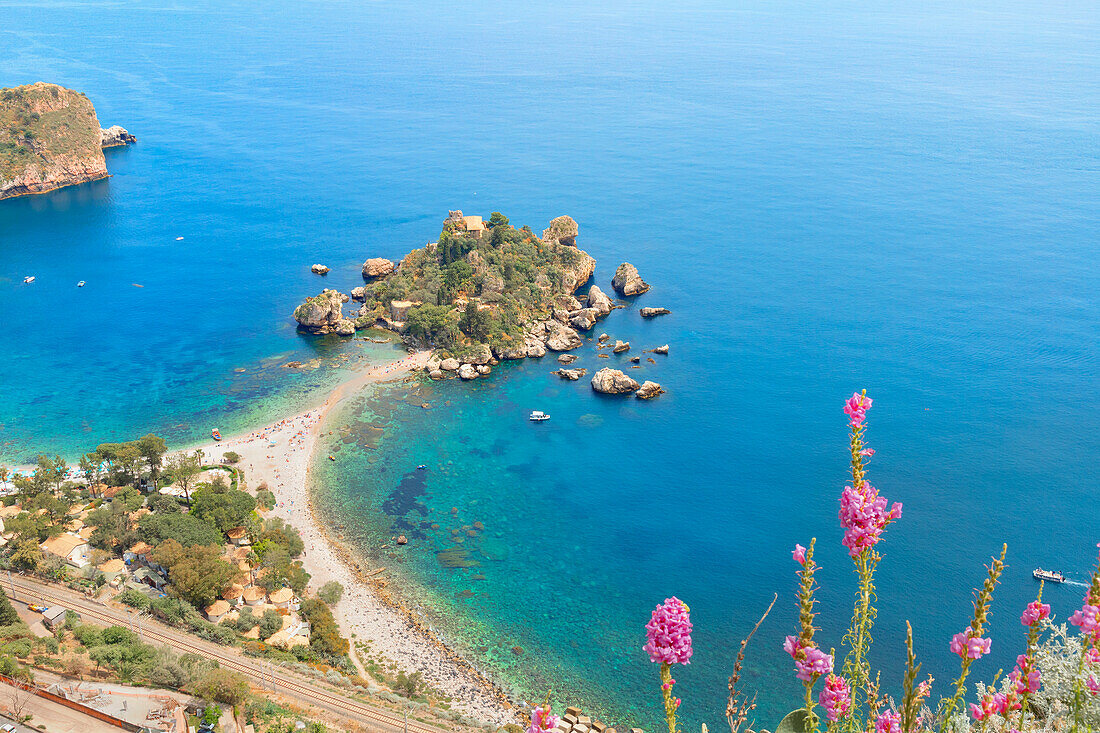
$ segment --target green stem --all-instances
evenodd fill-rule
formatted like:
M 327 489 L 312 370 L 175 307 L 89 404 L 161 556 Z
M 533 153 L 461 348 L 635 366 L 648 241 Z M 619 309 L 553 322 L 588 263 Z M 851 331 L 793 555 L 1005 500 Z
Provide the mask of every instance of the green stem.
M 662 692 L 667 723 L 669 733 L 676 733 L 677 724 L 676 713 L 677 708 L 672 693 L 671 665 L 666 662 L 662 662 L 660 669 L 660 676 L 662 683 Z

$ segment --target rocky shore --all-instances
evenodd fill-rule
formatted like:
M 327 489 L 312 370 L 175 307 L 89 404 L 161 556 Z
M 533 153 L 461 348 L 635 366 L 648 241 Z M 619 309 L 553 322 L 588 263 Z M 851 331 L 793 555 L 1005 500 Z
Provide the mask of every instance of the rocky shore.
M 0 90 L 0 199 L 44 193 L 64 187 L 97 180 L 109 176 L 102 148 L 132 144 L 137 138 L 121 127 L 101 128 L 92 103 L 84 94 L 54 84 L 38 83 Z

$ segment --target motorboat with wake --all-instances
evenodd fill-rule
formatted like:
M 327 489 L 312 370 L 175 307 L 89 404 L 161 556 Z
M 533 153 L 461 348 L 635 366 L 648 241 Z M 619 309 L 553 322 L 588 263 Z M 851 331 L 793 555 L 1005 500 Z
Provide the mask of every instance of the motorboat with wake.
M 1064 574 L 1056 571 L 1045 570 L 1041 568 L 1038 568 L 1033 571 L 1033 577 L 1040 580 L 1057 583 L 1065 583 L 1066 581 Z

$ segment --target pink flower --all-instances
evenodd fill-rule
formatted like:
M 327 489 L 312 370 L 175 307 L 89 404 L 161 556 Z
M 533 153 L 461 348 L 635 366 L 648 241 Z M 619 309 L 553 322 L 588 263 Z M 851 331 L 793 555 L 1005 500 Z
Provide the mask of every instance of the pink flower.
M 979 721 L 986 719 L 995 714 L 1004 714 L 1008 706 L 1007 696 L 1003 693 L 997 693 L 993 694 L 987 694 L 981 701 L 981 705 L 970 704 L 970 708 L 972 717 Z
M 1094 696 L 1100 694 L 1100 683 L 1098 683 L 1094 677 L 1090 675 L 1087 683 L 1090 693 Z
M 1086 653 L 1086 659 L 1088 663 L 1093 665 L 1100 664 L 1100 648 L 1094 647 L 1090 647 Z
M 801 659 L 796 658 L 795 663 L 797 672 L 795 677 L 805 682 L 811 682 L 819 676 L 832 673 L 833 667 L 833 657 L 825 654 L 820 650 L 814 647 L 809 647 L 804 649 Z
M 875 454 L 875 450 L 871 448 L 865 448 L 859 451 L 859 455 L 866 457 L 870 457 Z
M 795 548 L 792 552 L 792 556 L 795 561 L 804 566 L 806 562 L 805 552 L 806 554 L 806 548 L 797 543 Z
M 1071 624 L 1081 627 L 1082 632 L 1086 634 L 1096 636 L 1098 631 L 1100 631 L 1100 607 L 1086 603 L 1084 606 L 1073 614 L 1070 619 Z
M 849 416 L 851 426 L 856 428 L 861 427 L 866 417 L 866 411 L 871 408 L 872 402 L 871 398 L 865 396 L 859 393 L 853 393 L 852 397 L 847 400 L 844 407 L 844 412 Z
M 1041 603 L 1038 601 L 1032 601 L 1027 606 L 1021 616 L 1021 623 L 1026 626 L 1030 626 L 1041 620 L 1048 618 L 1050 613 L 1050 605 Z
M 990 652 L 991 644 L 991 640 L 971 635 L 975 632 L 968 628 L 965 632 L 961 632 L 954 635 L 950 644 L 950 650 L 961 657 L 968 657 L 971 659 L 979 659 Z
M 830 674 L 826 679 L 819 697 L 819 703 L 825 708 L 827 720 L 834 722 L 848 713 L 852 705 L 848 683 L 843 678 Z
M 652 613 L 650 622 L 646 624 L 647 643 L 643 648 L 649 655 L 652 662 L 675 664 L 688 664 L 693 652 L 691 636 L 692 626 L 687 605 L 674 596 L 656 607 Z
M 902 515 L 902 504 L 896 503 L 887 511 L 887 500 L 878 493 L 877 489 L 866 482 L 856 487 L 846 486 L 842 493 L 839 514 L 840 523 L 845 532 L 842 544 L 848 548 L 851 557 L 856 557 L 879 542 L 883 531 L 888 524 Z
M 931 679 L 919 683 L 917 690 L 916 697 L 919 699 L 925 699 L 929 697 L 931 692 Z
M 552 733 L 559 722 L 558 716 L 551 714 L 549 704 L 545 707 L 535 707 L 532 711 L 531 722 L 526 733 Z
M 883 712 L 876 718 L 875 725 L 875 733 L 900 733 L 901 729 L 901 715 L 897 712 L 888 710 Z
M 792 658 L 797 659 L 798 656 L 801 649 L 801 645 L 798 637 L 789 635 L 785 639 L 783 646 L 784 651 L 788 653 Z

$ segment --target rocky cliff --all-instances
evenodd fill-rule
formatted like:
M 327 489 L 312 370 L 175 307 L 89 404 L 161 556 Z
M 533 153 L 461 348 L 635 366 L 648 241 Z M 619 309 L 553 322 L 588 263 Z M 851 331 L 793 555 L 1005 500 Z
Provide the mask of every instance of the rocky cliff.
M 134 136 L 117 126 L 105 131 L 101 130 L 93 105 L 84 94 L 52 84 L 40 82 L 34 84 L 0 90 L 0 199 L 29 194 L 37 194 L 106 177 L 108 173 L 102 150 L 103 146 L 127 144 L 135 140 Z

